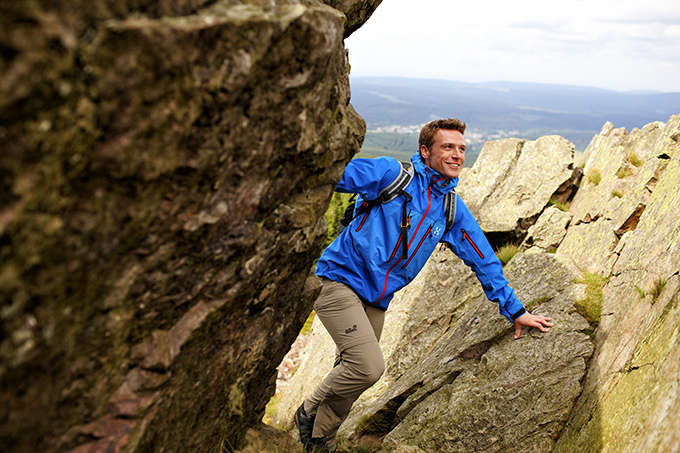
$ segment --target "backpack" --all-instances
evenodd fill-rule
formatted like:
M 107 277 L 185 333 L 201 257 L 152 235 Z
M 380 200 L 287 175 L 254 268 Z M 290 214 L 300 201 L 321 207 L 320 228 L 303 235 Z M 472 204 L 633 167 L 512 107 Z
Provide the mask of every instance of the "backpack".
M 357 217 L 368 212 L 376 205 L 390 202 L 400 195 L 405 197 L 403 208 L 401 224 L 402 246 L 403 246 L 402 257 L 407 258 L 407 233 L 408 223 L 407 204 L 413 198 L 404 190 L 412 180 L 414 175 L 414 170 L 411 163 L 401 162 L 401 171 L 398 177 L 389 185 L 379 193 L 378 197 L 372 200 L 364 200 L 354 215 L 356 194 L 350 198 L 350 203 L 339 223 L 337 229 L 338 235 Z M 446 231 L 451 228 L 455 220 L 457 204 L 457 197 L 454 189 L 445 195 Z

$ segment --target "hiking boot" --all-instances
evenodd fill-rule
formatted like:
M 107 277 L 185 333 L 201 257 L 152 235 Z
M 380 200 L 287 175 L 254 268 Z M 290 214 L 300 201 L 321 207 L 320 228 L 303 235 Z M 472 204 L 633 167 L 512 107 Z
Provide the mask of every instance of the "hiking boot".
M 294 417 L 295 423 L 299 432 L 299 441 L 305 446 L 311 441 L 311 437 L 314 423 L 314 417 L 308 417 L 304 409 L 304 402 L 297 410 Z

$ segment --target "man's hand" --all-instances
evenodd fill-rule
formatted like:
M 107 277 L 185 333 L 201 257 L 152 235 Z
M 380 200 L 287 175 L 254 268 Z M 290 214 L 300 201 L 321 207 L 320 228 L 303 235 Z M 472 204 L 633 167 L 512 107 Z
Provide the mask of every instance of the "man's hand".
M 549 331 L 548 327 L 554 326 L 554 323 L 550 322 L 552 318 L 541 316 L 536 316 L 527 312 L 513 321 L 516 329 L 515 336 L 514 338 L 517 339 L 520 337 L 523 326 L 530 327 L 534 327 L 538 328 L 542 332 L 547 332 Z

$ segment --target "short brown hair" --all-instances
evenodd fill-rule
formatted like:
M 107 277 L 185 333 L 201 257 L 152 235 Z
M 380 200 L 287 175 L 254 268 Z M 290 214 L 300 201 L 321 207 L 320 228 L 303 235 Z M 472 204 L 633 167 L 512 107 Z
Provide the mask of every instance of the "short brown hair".
M 435 136 L 440 129 L 451 130 L 456 130 L 463 134 L 465 133 L 466 125 L 462 120 L 455 118 L 449 118 L 445 119 L 439 119 L 428 123 L 421 129 L 419 137 L 419 152 L 423 145 L 429 149 L 434 145 Z

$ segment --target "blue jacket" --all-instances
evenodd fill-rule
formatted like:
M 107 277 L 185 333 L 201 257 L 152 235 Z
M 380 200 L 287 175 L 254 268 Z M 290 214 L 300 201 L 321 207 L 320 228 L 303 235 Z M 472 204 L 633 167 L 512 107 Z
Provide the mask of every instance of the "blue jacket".
M 395 292 L 403 288 L 415 278 L 439 243 L 443 242 L 474 271 L 482 286 L 488 299 L 499 304 L 500 313 L 512 321 L 526 311 L 503 275 L 501 265 L 477 222 L 459 197 L 455 222 L 449 231 L 445 231 L 446 220 L 444 202 L 444 195 L 455 188 L 459 178 L 447 180 L 423 163 L 418 153 L 411 158 L 415 171 L 415 176 L 405 190 L 413 199 L 406 204 L 409 220 L 407 258 L 402 257 L 401 230 L 400 225 L 405 197 L 401 195 L 392 201 L 375 206 L 368 213 L 356 217 L 323 253 L 316 266 L 316 274 L 349 285 L 365 303 L 386 310 Z M 387 157 L 371 159 L 354 159 L 348 165 L 335 191 L 347 193 L 359 193 L 357 207 L 363 199 L 373 199 L 399 175 L 401 166 L 397 160 Z

